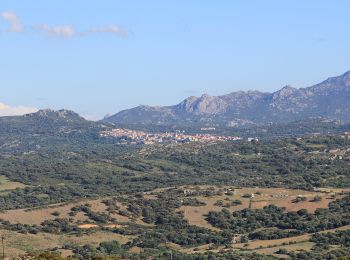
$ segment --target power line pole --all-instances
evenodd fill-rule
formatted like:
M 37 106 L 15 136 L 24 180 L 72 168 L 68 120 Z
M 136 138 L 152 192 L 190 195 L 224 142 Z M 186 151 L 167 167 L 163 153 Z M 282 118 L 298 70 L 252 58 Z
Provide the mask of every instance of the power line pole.
M 1 237 L 2 243 L 2 259 L 4 260 L 5 258 L 5 250 L 4 243 L 5 237 L 3 236 Z
M 173 254 L 172 250 L 168 244 L 168 241 L 166 237 L 165 239 L 165 248 L 170 251 L 170 260 L 173 260 Z

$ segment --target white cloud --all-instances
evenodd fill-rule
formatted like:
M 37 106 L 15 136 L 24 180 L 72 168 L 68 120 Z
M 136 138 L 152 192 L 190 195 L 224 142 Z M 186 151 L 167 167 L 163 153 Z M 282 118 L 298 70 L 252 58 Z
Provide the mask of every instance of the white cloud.
M 50 26 L 46 24 L 42 24 L 44 25 L 40 25 L 33 27 L 36 30 L 40 31 L 44 33 L 48 36 L 55 37 L 69 38 L 77 36 L 86 36 L 94 34 L 108 34 L 106 33 L 114 34 L 118 36 L 123 37 L 127 36 L 127 32 L 122 29 L 116 25 L 112 24 L 107 25 L 102 27 L 93 27 L 89 29 L 86 31 L 77 31 L 74 27 L 73 25 Z
M 1 15 L 3 19 L 7 21 L 9 24 L 8 32 L 21 32 L 25 29 L 24 28 L 19 17 L 15 12 L 11 11 L 3 11 Z
M 42 25 L 32 26 L 31 28 L 44 34 L 48 36 L 53 37 L 70 38 L 78 36 L 86 36 L 96 34 L 113 34 L 120 37 L 124 37 L 128 35 L 128 33 L 120 27 L 114 24 L 109 24 L 104 26 L 98 27 L 92 27 L 86 30 L 82 31 L 77 31 L 73 25 L 57 25 L 53 26 L 46 24 L 40 24 Z M 1 17 L 9 24 L 8 32 L 24 32 L 24 27 L 19 16 L 15 12 L 11 11 L 5 11 L 1 13 Z
M 73 26 L 71 25 L 52 26 L 46 25 L 48 24 L 44 24 L 42 25 L 37 26 L 34 28 L 46 34 L 46 35 L 54 37 L 59 37 L 68 38 L 76 36 L 76 32 Z
M 11 106 L 1 103 L 0 104 L 0 116 L 14 116 L 27 114 L 37 112 L 38 110 L 38 109 L 33 107 L 19 106 Z
M 122 29 L 118 26 L 113 24 L 111 24 L 101 27 L 93 28 L 89 29 L 88 33 L 109 33 L 116 34 L 118 36 L 123 36 L 121 37 L 127 36 L 127 32 Z

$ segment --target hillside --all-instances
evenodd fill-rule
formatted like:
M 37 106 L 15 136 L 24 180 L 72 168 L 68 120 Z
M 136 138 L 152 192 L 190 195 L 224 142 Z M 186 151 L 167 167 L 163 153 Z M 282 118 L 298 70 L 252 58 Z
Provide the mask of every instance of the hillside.
M 46 150 L 64 146 L 77 146 L 82 147 L 87 144 L 92 144 L 101 141 L 97 138 L 99 132 L 107 127 L 106 125 L 86 120 L 73 111 L 65 110 L 54 111 L 56 110 L 45 109 L 47 110 L 41 110 L 35 113 L 20 116 L 0 117 L 0 152 L 32 152 L 41 149 L 46 149 Z
M 350 122 L 350 70 L 344 74 L 337 77 L 330 78 L 316 85 L 310 87 L 297 89 L 290 86 L 286 86 L 279 90 L 273 93 L 265 93 L 257 91 L 241 91 L 219 96 L 210 96 L 205 94 L 200 97 L 190 97 L 176 105 L 163 107 L 141 106 L 126 110 L 120 112 L 104 119 L 104 121 L 112 123 L 120 123 L 134 125 L 171 125 L 182 126 L 186 125 L 213 126 L 224 126 L 229 127 L 273 123 L 283 123 L 306 119 L 312 117 L 321 117 L 329 119 L 336 119 Z

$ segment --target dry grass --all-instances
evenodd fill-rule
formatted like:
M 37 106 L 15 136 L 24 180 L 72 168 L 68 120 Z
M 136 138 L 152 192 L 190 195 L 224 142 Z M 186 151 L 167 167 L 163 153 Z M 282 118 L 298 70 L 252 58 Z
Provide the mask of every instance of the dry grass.
M 201 201 L 205 201 L 206 205 L 204 206 L 195 207 L 187 206 L 182 206 L 179 210 L 183 212 L 184 213 L 184 217 L 188 220 L 191 225 L 194 225 L 202 227 L 209 228 L 213 230 L 217 230 L 217 229 L 210 225 L 205 219 L 205 215 L 210 211 L 220 211 L 222 207 L 218 207 L 214 205 L 218 198 L 214 197 L 208 198 L 196 197 Z
M 278 188 L 245 188 L 243 189 L 236 189 L 234 195 L 210 196 L 212 197 L 194 196 L 199 200 L 206 203 L 206 205 L 197 207 L 187 206 L 182 206 L 179 210 L 184 212 L 184 216 L 188 220 L 190 224 L 212 229 L 215 230 L 205 219 L 205 215 L 210 211 L 220 211 L 223 207 L 216 206 L 214 205 L 217 200 L 221 200 L 225 203 L 225 198 L 229 198 L 231 200 L 235 200 L 237 199 L 242 201 L 242 205 L 235 206 L 228 209 L 236 211 L 249 207 L 249 198 L 241 198 L 245 194 L 255 194 L 253 199 L 252 200 L 252 208 L 262 208 L 268 205 L 275 205 L 279 207 L 285 207 L 287 211 L 297 211 L 301 209 L 307 209 L 311 214 L 318 208 L 327 208 L 329 203 L 335 199 L 329 199 L 329 194 L 321 192 L 312 192 L 301 190 L 297 190 Z M 306 197 L 307 201 L 296 203 L 292 201 L 300 195 Z M 320 196 L 323 200 L 315 202 L 310 201 L 316 196 Z M 260 191 L 261 195 L 255 193 Z
M 301 251 L 305 250 L 306 251 L 310 251 L 314 245 L 314 243 L 312 242 L 300 242 L 300 243 L 288 245 L 281 246 L 268 248 L 258 249 L 257 249 L 253 251 L 259 254 L 274 255 L 278 257 L 283 257 L 283 255 L 281 255 L 275 254 L 276 251 L 280 249 L 285 249 L 290 252 L 291 251 Z
M 80 223 L 84 222 L 89 221 L 89 219 L 85 214 L 84 212 L 78 212 L 74 217 L 74 221 L 75 219 L 76 223 Z
M 19 223 L 32 225 L 37 224 L 35 225 L 40 225 L 43 221 L 48 220 L 52 220 L 58 217 L 51 214 L 54 212 L 60 212 L 59 218 L 69 218 L 70 216 L 68 215 L 72 207 L 80 205 L 87 203 L 91 204 L 91 209 L 97 212 L 102 212 L 101 209 L 105 211 L 105 205 L 99 200 L 91 200 L 89 201 L 84 201 L 77 203 L 72 203 L 64 205 L 65 204 L 53 205 L 47 208 L 35 209 L 23 209 L 11 210 L 4 212 L 0 213 L 0 218 L 14 224 Z M 88 218 L 80 211 L 74 218 L 75 222 L 81 221 L 86 221 Z
M 103 227 L 110 228 L 120 228 L 125 227 L 125 226 L 118 224 L 108 224 Z
M 303 242 L 308 242 L 312 235 L 313 234 L 305 234 L 303 235 L 292 237 L 279 239 L 269 240 L 261 240 L 251 241 L 248 243 L 241 243 L 233 244 L 234 249 L 235 248 L 244 249 L 252 249 L 256 250 L 260 248 L 261 247 L 281 246 L 284 244 L 286 244 L 294 242 L 298 243 Z M 340 228 L 332 229 L 320 232 L 321 233 L 334 232 L 338 230 L 348 230 L 350 229 L 350 225 L 346 226 Z M 249 244 L 246 247 L 245 244 Z
M 243 204 L 229 208 L 230 211 L 240 210 L 248 207 L 250 199 L 241 197 L 245 194 L 256 194 L 252 201 L 252 208 L 261 208 L 267 205 L 273 204 L 280 207 L 285 207 L 287 211 L 294 211 L 305 208 L 312 212 L 317 208 L 326 208 L 331 200 L 325 190 L 311 192 L 299 190 L 294 190 L 278 188 L 245 188 L 243 189 L 236 189 L 234 195 L 227 195 L 207 197 L 201 196 L 194 196 L 199 200 L 205 202 L 205 206 L 194 207 L 188 206 L 182 206 L 179 210 L 184 212 L 184 216 L 191 224 L 216 230 L 218 230 L 205 221 L 205 215 L 210 211 L 220 211 L 223 207 L 215 206 L 216 200 L 221 200 L 226 203 L 226 197 L 230 200 L 241 200 Z M 75 236 L 69 235 L 59 235 L 40 233 L 35 235 L 31 234 L 22 234 L 10 231 L 2 230 L 1 232 L 6 238 L 6 250 L 9 256 L 14 256 L 32 250 L 39 250 L 57 247 L 61 248 L 64 243 L 73 243 L 81 245 L 86 244 L 91 244 L 96 245 L 103 241 L 117 240 L 123 243 L 129 241 L 132 237 L 117 234 L 105 231 L 97 231 L 90 235 Z M 106 212 L 107 208 L 105 204 L 101 203 L 102 199 L 97 199 L 93 200 L 88 200 L 61 205 L 53 205 L 47 208 L 28 210 L 24 209 L 12 210 L 6 212 L 0 213 L 0 218 L 12 222 L 10 223 L 35 224 L 39 225 L 42 221 L 57 218 L 51 214 L 56 211 L 60 213 L 59 217 L 65 218 L 69 218 L 69 213 L 72 207 L 89 203 L 93 212 Z M 288 250 L 308 250 L 313 246 L 309 241 L 311 234 L 307 234 L 290 238 L 271 240 L 250 241 L 246 247 L 245 244 L 233 244 L 233 247 L 238 250 L 253 250 L 259 253 L 266 254 L 272 254 L 280 248 L 284 248 Z M 112 217 L 116 218 L 116 223 L 110 223 L 103 225 L 98 225 L 94 223 L 83 223 L 89 220 L 83 212 L 78 212 L 74 218 L 74 222 L 78 224 L 80 228 L 87 229 L 100 227 L 111 228 L 123 227 L 123 223 L 133 222 L 144 225 L 146 225 L 140 218 L 135 220 L 128 217 L 117 214 L 111 214 Z M 309 198 L 305 202 L 293 203 L 291 202 L 299 195 Z M 309 202 L 316 195 L 321 196 L 322 200 L 318 202 Z M 206 251 L 211 245 L 206 245 L 199 248 L 199 251 Z M 154 195 L 149 193 L 145 195 L 148 199 L 155 199 Z M 341 230 L 350 229 L 349 225 L 335 230 Z M 120 208 L 125 210 L 127 206 L 117 203 Z M 194 252 L 192 247 L 191 249 L 181 249 L 187 252 Z M 68 255 L 71 251 L 64 251 L 64 255 Z M 201 188 L 209 188 L 209 186 L 201 186 Z M 282 244 L 294 243 L 289 245 L 282 245 Z M 174 249 L 178 245 L 173 245 Z M 340 189 L 335 192 L 341 192 Z M 333 232 L 334 230 L 324 232 Z
M 233 244 L 233 247 L 239 249 L 258 249 L 261 247 L 266 247 L 275 246 L 281 245 L 285 243 L 287 244 L 291 242 L 305 242 L 309 240 L 311 236 L 310 234 L 306 234 L 302 235 L 293 237 L 279 239 L 269 240 L 257 240 L 251 241 L 248 243 L 241 243 Z M 247 246 L 244 245 L 248 244 L 247 245 Z
M 88 200 L 74 203 L 53 205 L 49 207 L 38 209 L 21 209 L 5 211 L 0 213 L 0 219 L 6 220 L 14 224 L 20 223 L 22 224 L 35 225 L 33 224 L 39 225 L 46 220 L 52 220 L 58 217 L 51 214 L 55 212 L 60 212 L 59 218 L 73 218 L 73 222 L 79 224 L 83 224 L 90 219 L 83 212 L 79 212 L 73 217 L 69 216 L 69 213 L 72 207 L 80 205 L 83 205 L 87 203 L 91 205 L 91 210 L 95 212 L 106 212 L 107 208 L 105 204 L 101 202 L 103 199 L 98 199 L 94 200 Z M 128 222 L 134 222 L 143 225 L 148 225 L 140 219 L 134 220 L 128 217 L 120 215 L 116 213 L 111 215 L 111 217 L 115 218 L 117 222 L 127 223 Z M 117 203 L 122 209 L 127 209 L 123 204 Z
M 1 230 L 1 234 L 5 236 L 5 249 L 7 257 L 15 257 L 28 251 L 44 250 L 56 247 L 61 248 L 65 244 L 69 243 L 73 244 L 82 245 L 88 244 L 97 245 L 102 242 L 105 241 L 117 240 L 121 243 L 125 243 L 131 240 L 133 238 L 130 236 L 124 236 L 110 232 L 106 232 L 100 231 L 93 233 L 90 235 L 73 236 L 71 235 L 60 235 L 41 233 L 35 235 L 33 234 L 22 234 L 11 231 L 5 230 Z
M 263 190 L 262 196 L 257 196 L 253 201 L 252 208 L 262 208 L 265 206 L 273 204 L 279 207 L 285 207 L 287 211 L 297 211 L 301 209 L 307 209 L 311 214 L 318 208 L 327 208 L 329 203 L 335 199 L 330 199 L 328 194 L 319 192 L 312 192 L 300 190 L 278 189 L 269 189 L 267 190 Z M 294 203 L 293 201 L 299 195 L 307 198 L 307 200 L 302 202 Z M 310 201 L 316 196 L 320 196 L 322 199 L 316 202 Z
M 289 238 L 278 239 L 272 240 L 261 240 L 251 241 L 247 243 L 236 243 L 232 244 L 233 250 L 244 252 L 251 252 L 253 251 L 262 254 L 270 255 L 272 254 L 278 257 L 283 257 L 283 255 L 274 254 L 278 249 L 283 248 L 287 249 L 289 251 L 293 251 L 310 250 L 314 244 L 308 240 L 311 238 L 312 234 L 307 234 L 303 235 Z M 183 248 L 179 250 L 187 253 L 193 253 L 198 252 L 203 253 L 207 251 L 216 252 L 223 250 L 228 250 L 221 246 L 214 249 L 210 249 L 212 245 L 208 244 L 209 245 L 204 245 L 193 248 Z M 350 225 L 339 228 L 329 230 L 320 232 L 320 233 L 333 232 L 340 230 L 350 230 Z

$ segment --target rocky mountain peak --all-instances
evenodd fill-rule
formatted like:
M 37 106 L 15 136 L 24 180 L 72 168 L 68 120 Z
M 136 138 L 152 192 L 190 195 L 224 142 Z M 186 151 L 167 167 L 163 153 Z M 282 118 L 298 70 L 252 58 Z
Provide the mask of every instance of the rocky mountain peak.
M 341 76 L 341 77 L 344 84 L 344 85 L 349 86 L 350 86 L 350 71 L 348 71 Z
M 291 86 L 290 85 L 286 85 L 281 89 L 273 94 L 273 100 L 282 99 L 288 98 L 290 96 L 294 94 L 294 93 L 298 91 L 298 89 L 294 88 Z
M 36 117 L 54 120 L 63 120 L 67 121 L 80 120 L 85 120 L 78 114 L 73 111 L 65 109 L 58 110 L 48 109 L 43 109 L 31 114 L 24 115 L 30 117 Z
M 186 111 L 187 113 L 204 114 L 215 114 L 221 112 L 225 110 L 227 106 L 226 102 L 219 97 L 213 96 L 206 94 L 201 95 L 203 96 L 197 97 L 192 96 L 186 99 L 176 106 L 177 109 L 182 109 Z
M 199 97 L 190 96 L 177 105 L 173 106 L 160 107 L 156 110 L 153 108 L 151 113 L 138 108 L 123 111 L 105 120 L 114 123 L 129 121 L 134 124 L 144 124 L 148 123 L 157 124 L 189 124 L 198 123 L 208 125 L 223 125 L 227 126 L 229 122 L 251 122 L 257 124 L 263 123 L 280 122 L 290 122 L 294 120 L 301 120 L 311 117 L 320 117 L 333 119 L 346 120 L 350 121 L 350 71 L 339 76 L 330 78 L 320 83 L 310 87 L 298 89 L 288 85 L 273 93 L 267 93 L 256 91 L 240 91 L 220 96 L 212 96 L 205 94 Z

